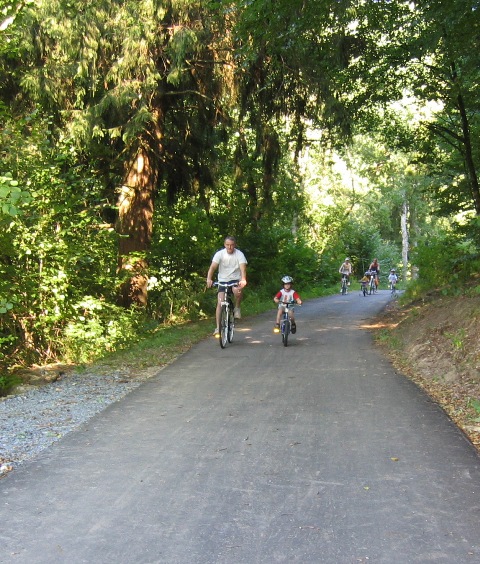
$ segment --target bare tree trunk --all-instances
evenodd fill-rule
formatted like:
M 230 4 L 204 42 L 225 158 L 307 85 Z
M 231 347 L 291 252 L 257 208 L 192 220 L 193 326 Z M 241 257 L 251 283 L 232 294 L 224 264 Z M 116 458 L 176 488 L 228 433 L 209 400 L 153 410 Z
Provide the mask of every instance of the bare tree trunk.
M 472 141 L 469 118 L 468 117 L 464 99 L 460 89 L 457 98 L 457 105 L 461 119 L 463 136 L 461 140 L 464 146 L 466 167 L 470 182 L 470 187 L 476 215 L 480 215 L 480 187 L 473 155 Z M 452 80 L 455 86 L 458 87 L 458 75 L 455 62 L 451 63 Z
M 124 280 L 121 286 L 121 295 L 120 299 L 123 306 L 128 307 L 133 304 L 140 306 L 145 306 L 147 302 L 147 284 L 148 278 L 146 254 L 151 241 L 154 204 L 154 195 L 156 183 L 156 172 L 147 153 L 144 149 L 140 149 L 126 170 L 125 183 L 121 188 L 118 203 L 118 215 L 117 230 L 120 236 L 118 262 L 118 273 Z

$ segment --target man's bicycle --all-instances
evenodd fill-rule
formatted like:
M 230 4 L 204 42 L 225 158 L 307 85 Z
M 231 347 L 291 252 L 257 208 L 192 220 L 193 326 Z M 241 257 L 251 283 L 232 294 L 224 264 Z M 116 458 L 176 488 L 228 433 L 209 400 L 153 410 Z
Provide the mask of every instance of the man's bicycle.
M 376 284 L 376 273 L 373 273 L 370 275 L 370 279 L 368 285 L 368 291 L 369 295 L 371 295 L 375 293 L 377 289 Z
M 219 291 L 224 291 L 224 298 L 221 304 L 219 331 L 220 333 L 219 338 L 219 342 L 222 349 L 229 343 L 233 341 L 235 326 L 233 294 L 233 287 L 239 286 L 237 282 L 225 283 L 216 282 L 212 285 L 219 287 Z
M 341 287 L 341 294 L 343 295 L 347 294 L 348 288 L 348 277 L 346 274 L 342 274 Z

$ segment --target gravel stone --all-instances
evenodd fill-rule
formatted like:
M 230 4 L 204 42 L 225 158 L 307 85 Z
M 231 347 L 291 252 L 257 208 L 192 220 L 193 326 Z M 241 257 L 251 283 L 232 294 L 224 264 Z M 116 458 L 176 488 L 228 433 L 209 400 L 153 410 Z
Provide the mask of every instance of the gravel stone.
M 107 375 L 85 372 L 64 376 L 49 385 L 31 387 L 23 393 L 0 398 L 0 477 L 25 462 L 31 460 L 41 452 L 89 419 L 139 386 L 149 376 L 131 379 L 121 371 L 116 371 Z

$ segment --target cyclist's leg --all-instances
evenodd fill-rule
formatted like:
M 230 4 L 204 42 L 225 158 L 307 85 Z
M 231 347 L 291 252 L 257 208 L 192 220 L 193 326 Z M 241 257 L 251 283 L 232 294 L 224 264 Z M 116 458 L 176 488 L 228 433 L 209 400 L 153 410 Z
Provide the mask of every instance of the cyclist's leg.
M 277 309 L 277 313 L 276 322 L 277 323 L 279 324 L 283 315 L 284 311 L 284 306 L 281 304 L 279 304 Z
M 275 326 L 274 327 L 274 332 L 275 330 L 278 332 L 280 325 L 284 307 L 280 304 L 278 304 L 277 311 Z
M 294 313 L 294 309 L 292 308 L 293 309 L 289 310 L 290 314 L 291 328 L 292 335 L 296 333 L 296 325 Z
M 239 307 L 241 303 L 243 296 L 243 289 L 238 286 L 234 286 L 232 289 L 234 294 L 235 299 L 234 302 L 235 307 Z

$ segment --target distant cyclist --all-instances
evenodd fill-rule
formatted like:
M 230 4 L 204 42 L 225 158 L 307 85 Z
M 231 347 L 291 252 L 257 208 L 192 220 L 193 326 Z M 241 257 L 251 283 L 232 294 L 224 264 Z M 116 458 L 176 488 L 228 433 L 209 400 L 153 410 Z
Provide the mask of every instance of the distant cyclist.
M 298 293 L 292 288 L 293 280 L 290 276 L 284 276 L 282 279 L 283 286 L 273 298 L 278 305 L 278 309 L 276 319 L 276 323 L 274 327 L 274 332 L 279 332 L 280 328 L 280 321 L 285 308 L 284 302 L 300 304 L 301 306 L 302 301 Z M 296 325 L 294 317 L 294 309 L 293 307 L 289 309 L 289 313 L 291 322 L 291 330 L 292 334 L 296 334 Z
M 350 285 L 350 277 L 352 273 L 352 267 L 351 262 L 349 257 L 347 257 L 340 267 L 339 269 L 339 273 L 341 273 L 343 278 L 344 274 L 347 278 L 347 284 Z
M 388 277 L 389 284 L 391 284 L 392 289 L 395 289 L 396 285 L 398 281 L 398 277 L 394 268 L 392 268 Z
M 377 290 L 378 288 L 379 283 L 380 267 L 377 258 L 374 258 L 369 268 L 370 271 L 373 275 L 375 279 L 375 284 Z

